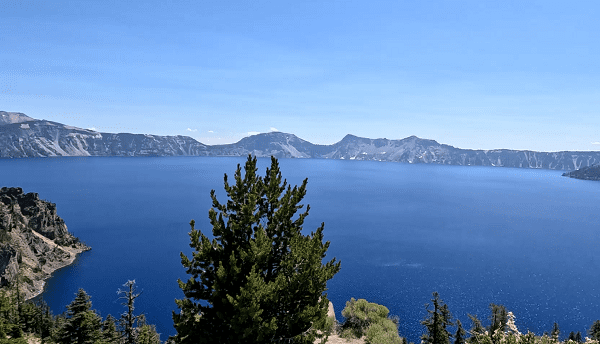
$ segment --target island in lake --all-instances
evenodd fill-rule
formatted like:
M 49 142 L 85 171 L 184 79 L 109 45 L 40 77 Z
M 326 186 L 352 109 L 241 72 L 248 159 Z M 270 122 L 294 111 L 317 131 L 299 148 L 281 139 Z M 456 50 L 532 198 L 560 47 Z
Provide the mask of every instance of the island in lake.
M 583 167 L 577 170 L 564 173 L 561 175 L 567 177 L 585 180 L 589 180 L 600 181 L 600 165 L 589 166 Z

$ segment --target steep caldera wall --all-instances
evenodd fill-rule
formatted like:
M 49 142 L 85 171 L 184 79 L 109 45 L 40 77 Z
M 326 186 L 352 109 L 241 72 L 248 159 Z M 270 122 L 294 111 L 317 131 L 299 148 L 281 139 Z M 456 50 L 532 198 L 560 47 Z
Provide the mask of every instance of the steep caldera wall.
M 44 280 L 51 276 L 52 272 L 73 262 L 78 253 L 91 249 L 69 233 L 64 222 L 56 213 L 56 205 L 40 199 L 38 193 L 30 193 L 24 194 L 22 188 L 12 188 L 2 187 L 0 191 L 0 289 L 14 289 L 18 285 L 25 298 L 30 298 L 38 294 L 43 290 Z
M 244 138 L 233 144 L 207 146 L 187 136 L 163 136 L 143 134 L 117 133 L 103 133 L 45 120 L 37 120 L 21 113 L 0 111 L 0 158 L 50 157 L 65 156 L 244 156 L 250 154 L 260 157 L 337 159 L 379 161 L 388 161 L 413 164 L 418 163 L 469 166 L 492 166 L 563 170 L 569 171 L 600 164 L 600 151 L 590 152 L 586 151 L 538 152 L 534 151 L 501 149 L 491 150 L 479 150 L 461 149 L 434 141 L 413 136 L 398 140 L 372 139 L 348 135 L 338 142 L 330 145 L 316 145 L 287 133 L 276 132 L 264 133 Z

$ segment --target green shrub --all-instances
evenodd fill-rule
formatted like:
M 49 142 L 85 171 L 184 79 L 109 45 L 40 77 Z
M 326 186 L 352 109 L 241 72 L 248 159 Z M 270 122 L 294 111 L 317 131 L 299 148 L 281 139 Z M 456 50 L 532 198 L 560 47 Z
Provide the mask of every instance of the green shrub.
M 341 314 L 347 319 L 342 326 L 342 330 L 340 336 L 344 338 L 359 338 L 366 336 L 366 343 L 401 344 L 402 340 L 398 334 L 397 323 L 388 317 L 389 309 L 382 305 L 371 303 L 363 299 L 356 300 L 353 297 L 350 301 L 346 302 L 346 306 Z
M 366 332 L 366 342 L 370 344 L 402 344 L 402 341 L 398 334 L 397 326 L 390 320 L 385 320 L 380 323 L 375 323 L 370 325 Z
M 24 338 L 12 338 L 8 339 L 7 338 L 3 339 L 0 339 L 0 344 L 28 344 L 27 340 Z

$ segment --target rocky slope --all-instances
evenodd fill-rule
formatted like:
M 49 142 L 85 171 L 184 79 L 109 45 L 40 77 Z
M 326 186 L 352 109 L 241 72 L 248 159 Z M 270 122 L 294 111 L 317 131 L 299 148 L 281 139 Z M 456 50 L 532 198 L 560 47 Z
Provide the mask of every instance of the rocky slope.
M 207 155 L 216 156 L 240 156 L 251 154 L 261 157 L 272 155 L 279 158 L 314 158 L 383 161 L 389 161 L 407 163 L 426 163 L 467 166 L 493 166 L 566 170 L 572 170 L 600 163 L 600 152 L 540 152 L 502 149 L 494 150 L 476 150 L 460 149 L 431 140 L 423 139 L 413 136 L 400 140 L 378 139 L 371 139 L 348 135 L 338 142 L 332 145 L 316 145 L 289 134 L 276 132 L 272 133 L 260 134 L 245 138 L 234 144 L 215 146 L 207 146 Z
M 63 220 L 57 215 L 55 204 L 40 199 L 37 193 L 30 193 L 24 194 L 22 188 L 12 188 L 2 187 L 0 191 L 0 287 L 7 288 L 19 285 L 19 289 L 27 299 L 40 293 L 43 289 L 44 281 L 56 270 L 72 263 L 77 254 L 90 249 L 69 232 Z M 17 275 L 21 276 L 17 283 Z
M 492 166 L 568 170 L 574 170 L 600 163 L 600 152 L 543 152 L 501 149 L 493 150 L 474 150 L 462 149 L 414 136 L 398 140 L 380 139 L 371 139 L 348 135 L 339 142 L 331 145 L 315 145 L 292 134 L 277 132 L 266 133 L 247 137 L 234 144 L 207 146 L 187 136 L 166 136 L 120 133 L 103 133 L 44 120 L 36 120 L 21 113 L 0 112 L 0 157 L 6 158 L 68 156 L 243 156 L 251 154 L 261 157 L 274 156 L 278 158 L 316 158 L 358 160 L 389 161 L 408 163 L 426 163 L 469 166 Z
M 564 173 L 562 176 L 579 179 L 585 180 L 589 180 L 600 181 L 600 165 L 596 165 L 592 166 L 584 167 L 574 171 Z
M 19 113 L 0 112 L 0 118 L 6 118 L 0 122 L 0 157 L 6 158 L 67 156 L 148 156 L 205 155 L 206 146 L 189 137 L 183 136 L 160 136 L 143 134 L 115 133 L 102 133 L 87 129 L 83 129 L 45 120 L 36 120 Z

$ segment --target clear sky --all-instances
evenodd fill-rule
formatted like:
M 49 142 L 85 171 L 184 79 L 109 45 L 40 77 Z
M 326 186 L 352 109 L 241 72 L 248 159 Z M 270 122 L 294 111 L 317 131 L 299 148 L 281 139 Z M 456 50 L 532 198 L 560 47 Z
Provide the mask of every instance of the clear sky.
M 481 0 L 415 1 L 280 1 L 175 0 L 171 1 L 68 1 L 0 0 L 0 110 L 26 113 L 33 117 L 106 132 L 127 132 L 166 135 L 188 135 L 206 144 L 233 143 L 250 133 L 274 130 L 292 133 L 313 143 L 332 144 L 348 133 L 363 137 L 397 139 L 415 135 L 462 148 L 554 150 L 600 150 L 600 1 L 485 1 Z

